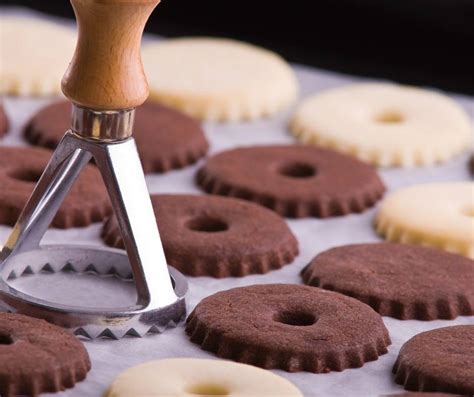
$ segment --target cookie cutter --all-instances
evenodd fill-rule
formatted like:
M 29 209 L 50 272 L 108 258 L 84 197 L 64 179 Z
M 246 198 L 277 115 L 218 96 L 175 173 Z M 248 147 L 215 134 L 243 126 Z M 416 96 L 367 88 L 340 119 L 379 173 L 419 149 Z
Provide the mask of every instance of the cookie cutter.
M 43 318 L 58 325 L 71 329 L 78 335 L 90 338 L 107 337 L 118 339 L 124 336 L 142 336 L 150 332 L 158 333 L 184 319 L 187 283 L 183 275 L 167 265 L 143 171 L 134 140 L 131 136 L 135 112 L 133 108 L 110 110 L 98 110 L 73 103 L 72 126 L 62 139 L 38 182 L 0 254 L 0 308 L 12 312 Z M 126 251 L 116 249 L 67 245 L 40 246 L 41 240 L 71 187 L 83 168 L 93 159 L 101 173 L 120 227 Z M 12 286 L 10 281 L 24 273 L 71 271 L 82 273 L 96 273 L 100 275 L 116 275 L 134 280 L 137 291 L 137 302 L 127 307 L 110 308 L 72 306 L 44 300 L 22 292 Z M 72 0 L 76 13 L 84 7 L 100 9 L 97 15 L 118 12 L 117 16 L 127 21 L 131 12 L 143 13 L 142 17 L 146 19 L 159 0 L 134 1 Z M 83 17 L 87 19 L 93 13 L 83 8 Z M 116 62 L 120 62 L 127 57 L 122 55 Z M 115 23 L 113 17 L 107 22 Z

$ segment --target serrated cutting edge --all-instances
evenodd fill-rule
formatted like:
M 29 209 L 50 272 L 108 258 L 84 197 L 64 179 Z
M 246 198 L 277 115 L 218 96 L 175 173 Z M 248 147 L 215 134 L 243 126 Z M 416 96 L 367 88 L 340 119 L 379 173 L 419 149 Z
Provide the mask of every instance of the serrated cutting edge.
M 172 320 L 167 325 L 149 325 L 137 326 L 130 328 L 125 328 L 121 329 L 117 328 L 113 329 L 109 328 L 81 327 L 74 330 L 75 335 L 89 339 L 107 338 L 117 340 L 127 337 L 143 337 L 149 334 L 162 334 L 165 330 L 177 327 L 179 323 Z
M 105 309 L 100 312 L 87 312 L 87 308 L 65 307 L 47 302 L 46 314 L 39 316 L 70 329 L 75 335 L 89 339 L 105 338 L 118 340 L 127 337 L 142 337 L 149 334 L 162 334 L 166 329 L 175 328 L 185 317 L 184 296 L 188 287 L 183 276 L 173 268 L 169 268 L 175 291 L 178 298 L 174 304 L 166 307 L 150 310 L 135 307 L 109 310 Z M 24 295 L 20 305 L 14 306 L 11 294 L 15 287 L 7 283 L 19 278 L 28 277 L 40 274 L 48 275 L 61 273 L 82 274 L 91 274 L 106 278 L 113 277 L 128 283 L 135 281 L 129 265 L 125 251 L 114 249 L 56 246 L 45 246 L 38 250 L 19 254 L 13 260 L 4 267 L 2 272 L 3 286 L 8 285 L 8 289 L 0 287 L 0 291 L 3 295 L 3 300 L 8 303 L 4 310 L 36 316 L 37 303 L 46 306 L 44 301 L 34 299 L 28 302 L 32 307 L 28 310 L 24 310 Z M 56 310 L 64 311 L 58 317 Z M 4 294 L 7 289 L 10 296 Z M 85 313 L 87 322 L 82 317 Z M 53 312 L 55 317 L 48 316 Z M 72 325 L 67 322 L 73 321 Z
M 19 277 L 23 277 L 41 274 L 73 273 L 76 274 L 88 274 L 97 275 L 101 277 L 114 277 L 122 281 L 131 282 L 133 281 L 133 276 L 130 270 L 129 272 L 119 271 L 114 265 L 104 271 L 102 271 L 92 263 L 83 268 L 83 266 L 76 266 L 71 263 L 67 263 L 63 265 L 47 263 L 43 265 L 28 265 L 23 268 L 13 270 L 8 274 L 7 279 L 9 281 L 15 280 Z
M 40 274 L 48 274 L 48 275 L 60 273 L 91 274 L 101 277 L 114 277 L 125 282 L 133 282 L 133 276 L 130 271 L 126 274 L 113 266 L 104 272 L 101 272 L 94 264 L 90 264 L 82 270 L 77 268 L 72 263 L 67 263 L 62 266 L 53 266 L 49 263 L 34 266 L 28 265 L 22 270 L 18 277 L 15 271 L 11 271 L 7 279 L 8 281 L 12 281 L 18 278 L 28 277 Z M 176 328 L 179 323 L 172 320 L 164 325 L 137 325 L 132 328 L 107 328 L 88 326 L 78 327 L 72 331 L 77 336 L 92 340 L 102 338 L 118 340 L 127 337 L 136 337 L 140 338 L 150 334 L 162 334 L 166 329 Z
M 100 277 L 113 277 L 126 282 L 133 282 L 133 276 L 130 271 L 126 274 L 120 272 L 113 266 L 104 272 L 99 269 L 92 263 L 88 265 L 83 269 L 78 268 L 69 262 L 63 265 L 57 263 L 53 265 L 49 263 L 43 265 L 39 264 L 32 266 L 28 265 L 23 269 L 16 270 L 11 271 L 7 278 L 8 282 L 16 279 L 41 274 L 51 275 L 60 273 L 96 275 Z M 126 337 L 142 337 L 148 334 L 159 334 L 170 328 L 175 328 L 178 324 L 172 320 L 165 326 L 160 326 L 156 325 L 148 326 L 136 326 L 133 328 L 115 329 L 87 326 L 78 328 L 73 331 L 75 335 L 89 339 L 108 338 L 117 340 Z

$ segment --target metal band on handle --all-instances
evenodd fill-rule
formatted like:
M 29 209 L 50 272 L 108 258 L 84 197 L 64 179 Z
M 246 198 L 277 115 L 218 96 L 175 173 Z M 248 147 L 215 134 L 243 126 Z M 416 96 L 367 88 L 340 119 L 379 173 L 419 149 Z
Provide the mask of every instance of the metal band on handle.
M 135 113 L 135 109 L 113 110 L 104 110 L 102 111 L 84 108 L 77 105 L 73 104 L 72 117 L 72 123 L 71 128 L 73 132 L 82 137 L 96 141 L 109 142 L 119 141 L 129 138 L 132 134 Z

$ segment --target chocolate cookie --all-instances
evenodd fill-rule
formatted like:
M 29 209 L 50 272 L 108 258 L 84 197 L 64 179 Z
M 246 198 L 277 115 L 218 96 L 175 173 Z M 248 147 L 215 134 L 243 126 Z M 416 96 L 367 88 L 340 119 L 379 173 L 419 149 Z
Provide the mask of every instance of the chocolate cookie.
M 0 147 L 0 224 L 14 225 L 48 162 L 52 154 L 49 150 L 37 148 L 15 147 Z M 63 203 L 52 223 L 52 227 L 63 228 L 86 226 L 94 222 L 102 221 L 111 211 L 110 202 L 99 171 L 93 165 L 87 165 L 82 172 Z
M 348 245 L 334 248 L 317 255 L 302 272 L 303 279 L 306 284 L 343 293 L 368 304 L 383 316 L 389 316 L 404 320 L 411 319 L 425 320 L 444 319 L 452 319 L 460 315 L 474 315 L 474 261 L 461 256 L 426 247 L 389 243 Z
M 214 294 L 202 300 L 187 319 L 186 331 L 192 342 L 199 344 L 205 350 L 212 351 L 220 357 L 265 368 L 279 368 L 290 372 L 303 371 L 318 373 L 333 371 L 341 371 L 347 368 L 360 367 L 367 361 L 377 360 L 378 356 L 387 352 L 387 346 L 392 342 L 380 316 L 368 306 L 352 298 L 333 292 L 307 286 L 284 284 L 268 284 L 236 288 Z
M 206 154 L 208 146 L 204 133 L 198 122 L 179 112 L 158 104 L 147 102 L 136 110 L 134 136 L 145 173 L 163 172 L 184 167 L 195 162 Z M 71 118 L 71 103 L 63 101 L 48 105 L 39 111 L 29 122 L 25 127 L 24 134 L 27 140 L 33 144 L 55 149 L 66 130 L 70 128 Z
M 360 161 L 333 151 L 312 147 L 293 145 L 289 146 L 261 146 L 240 148 L 223 152 L 210 158 L 197 174 L 197 182 L 208 193 L 237 197 L 253 201 L 270 208 L 282 215 L 297 218 L 311 216 L 323 218 L 363 211 L 374 204 L 383 194 L 384 186 L 377 174 L 370 166 Z
M 396 382 L 403 385 L 406 390 L 433 391 L 474 395 L 474 325 L 461 325 L 436 329 L 416 335 L 403 345 L 393 368 Z
M 4 109 L 2 103 L 0 103 L 0 137 L 2 137 L 8 131 L 9 125 L 8 119 L 7 117 Z
M 152 195 L 152 202 L 156 216 L 164 249 L 168 263 L 184 273 L 193 276 L 210 276 L 219 278 L 233 276 L 239 277 L 254 273 L 265 273 L 291 262 L 298 253 L 297 241 L 282 218 L 270 211 L 257 205 L 236 199 L 219 197 L 191 195 Z M 104 224 L 102 236 L 108 245 L 119 248 L 124 247 L 116 217 L 110 217 Z
M 84 380 L 91 366 L 88 354 L 82 343 L 71 334 L 65 330 L 41 320 L 17 314 L 0 313 L 0 395 L 4 397 L 13 397 L 19 395 L 29 395 L 36 396 L 41 393 L 56 392 L 72 387 L 78 382 Z

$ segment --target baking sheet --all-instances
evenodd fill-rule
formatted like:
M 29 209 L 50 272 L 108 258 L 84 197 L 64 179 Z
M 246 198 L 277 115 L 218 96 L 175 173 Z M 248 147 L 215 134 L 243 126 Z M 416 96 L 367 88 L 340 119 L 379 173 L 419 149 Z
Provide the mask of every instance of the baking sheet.
M 373 231 L 372 222 L 376 207 L 362 214 L 324 220 L 313 219 L 287 220 L 300 245 L 300 254 L 292 264 L 268 274 L 218 280 L 206 277 L 188 278 L 190 290 L 186 300 L 189 313 L 202 298 L 218 291 L 240 286 L 262 283 L 301 283 L 299 272 L 316 254 L 331 247 L 352 243 L 380 241 L 379 237 Z M 384 316 L 384 322 L 389 330 L 392 341 L 388 354 L 382 356 L 376 361 L 365 364 L 362 368 L 324 374 L 274 372 L 292 381 L 308 396 L 378 396 L 402 391 L 401 386 L 394 384 L 391 368 L 403 343 L 415 334 L 438 327 L 460 324 L 474 324 L 474 317 L 461 317 L 452 321 L 401 321 Z M 128 367 L 150 360 L 173 357 L 187 357 L 216 358 L 211 354 L 203 351 L 187 339 L 182 324 L 177 328 L 169 330 L 165 334 L 150 336 L 142 339 L 128 338 L 118 341 L 104 340 L 86 341 L 85 345 L 91 357 L 92 369 L 86 380 L 70 390 L 54 395 L 59 396 L 100 396 L 115 376 Z M 92 276 L 83 276 L 45 275 L 28 277 L 17 281 L 17 286 L 42 297 L 90 305 L 100 302 L 104 304 L 110 303 L 110 293 L 121 289 L 120 304 L 134 298 L 133 285 L 120 285 L 112 280 L 99 280 Z M 290 143 L 294 142 L 286 128 L 292 109 L 269 120 L 225 125 L 206 123 L 204 127 L 211 146 L 210 154 L 242 145 Z M 381 169 L 380 173 L 389 192 L 405 186 L 428 182 L 461 181 L 470 179 L 467 169 L 468 154 L 466 153 L 441 166 L 406 169 Z M 43 105 L 54 99 L 35 99 L 6 97 L 4 103 L 11 122 L 10 134 L 1 141 L 0 145 L 26 145 L 21 136 L 21 129 L 30 116 Z M 195 186 L 193 177 L 201 162 L 193 166 L 164 174 L 146 176 L 150 193 L 203 193 Z M 324 89 L 339 86 L 361 80 L 355 78 L 301 66 L 293 65 L 301 87 L 301 98 Z M 95 224 L 89 227 L 66 230 L 48 230 L 43 243 L 72 243 L 103 246 L 99 236 L 101 225 Z M 474 119 L 474 98 L 453 96 L 470 114 Z M 0 225 L 0 241 L 5 241 L 11 229 Z

